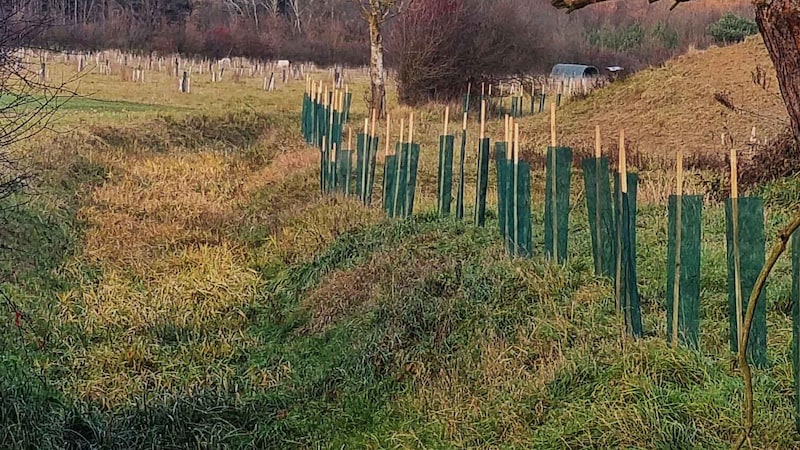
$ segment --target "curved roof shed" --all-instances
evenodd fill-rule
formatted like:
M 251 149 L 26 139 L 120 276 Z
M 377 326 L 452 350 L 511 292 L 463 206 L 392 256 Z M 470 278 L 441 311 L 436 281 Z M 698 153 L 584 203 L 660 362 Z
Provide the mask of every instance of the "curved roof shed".
M 556 64 L 551 71 L 551 77 L 568 78 L 586 78 L 599 76 L 599 71 L 597 67 L 577 64 Z

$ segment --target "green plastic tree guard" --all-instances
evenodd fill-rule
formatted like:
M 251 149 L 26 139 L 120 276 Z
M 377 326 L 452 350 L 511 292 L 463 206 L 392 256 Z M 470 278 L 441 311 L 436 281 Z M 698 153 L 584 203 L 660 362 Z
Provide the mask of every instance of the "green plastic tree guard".
M 310 140 L 308 144 L 313 146 L 316 141 L 317 130 L 316 123 L 316 117 L 317 103 L 313 101 L 310 104 L 310 109 L 308 113 L 309 115 L 309 132 Z
M 800 229 L 793 234 L 792 243 L 792 298 L 793 338 L 792 354 L 794 381 L 795 429 L 800 433 Z
M 519 213 L 518 201 L 519 193 L 519 164 L 514 164 L 513 160 L 507 160 L 504 166 L 500 166 L 505 169 L 504 182 L 505 211 L 506 213 L 505 225 L 506 229 L 506 239 L 505 243 L 510 256 L 515 256 L 517 248 L 517 225 Z
M 508 171 L 508 162 L 506 158 L 507 148 L 507 142 L 495 142 L 495 163 L 497 174 L 497 184 L 496 188 L 497 192 L 498 218 L 498 224 L 501 236 L 506 240 L 506 196 L 505 192 L 506 183 L 505 179 Z
M 307 117 L 308 105 L 308 94 L 304 93 L 302 101 L 301 116 L 300 115 L 301 129 L 301 133 L 307 142 Z
M 411 217 L 413 214 L 416 188 L 416 183 L 420 150 L 419 144 L 412 143 L 409 148 L 408 157 L 408 165 L 406 175 L 406 185 L 405 189 L 406 203 L 404 210 L 404 218 Z
M 518 174 L 517 181 L 518 183 L 516 203 L 518 210 L 516 214 L 517 222 L 515 227 L 516 237 L 516 246 L 515 255 L 523 257 L 531 257 L 533 254 L 532 239 L 531 216 L 531 190 L 530 167 L 527 162 L 520 161 L 518 165 Z
M 566 262 L 569 224 L 569 212 L 570 186 L 572 159 L 572 149 L 567 147 L 548 147 L 546 161 L 545 218 L 545 249 L 547 257 L 560 263 Z
M 741 318 L 743 322 L 750 295 L 765 262 L 765 247 L 763 201 L 755 197 L 741 197 L 737 199 L 727 199 L 726 204 L 727 247 L 729 291 L 729 315 L 731 351 L 738 352 L 738 334 L 736 281 L 736 252 L 733 244 L 738 240 L 739 273 L 741 300 Z M 747 355 L 749 360 L 758 367 L 766 367 L 767 361 L 766 334 L 766 287 L 761 293 L 755 309 L 748 344 Z M 738 239 L 735 238 L 733 219 L 738 217 Z M 734 213 L 734 209 L 738 209 L 738 215 Z
M 476 179 L 476 192 L 474 216 L 474 221 L 477 226 L 485 227 L 486 213 L 486 198 L 488 187 L 489 161 L 489 151 L 490 143 L 489 138 L 484 138 L 480 140 L 478 148 L 478 165 Z
M 623 195 L 621 190 L 619 173 L 614 173 L 614 212 L 617 241 L 614 252 L 616 265 L 614 278 L 615 284 L 615 304 L 618 310 L 623 312 L 627 334 L 636 337 L 641 337 L 643 333 L 637 283 L 636 242 L 636 202 L 638 190 L 638 173 L 627 173 L 628 194 Z
M 466 145 L 467 137 L 466 130 L 462 130 L 460 151 L 459 170 L 459 181 L 456 200 L 456 218 L 462 221 L 464 214 L 464 201 L 465 179 L 465 169 Z
M 394 191 L 393 210 L 391 217 L 405 217 L 406 195 L 409 143 L 403 143 L 401 144 L 397 144 L 397 165 L 395 187 Z
M 328 192 L 332 193 L 336 192 L 338 184 L 338 154 L 329 153 L 328 168 L 328 175 L 329 179 L 328 186 Z
M 633 337 L 640 338 L 643 334 L 638 292 L 636 260 L 636 250 L 635 241 L 632 237 L 632 228 L 635 228 L 635 198 L 629 193 L 621 193 L 621 200 L 622 243 L 623 289 L 621 296 L 627 333 Z
M 333 144 L 336 144 L 336 149 L 341 149 L 342 136 L 342 132 L 341 115 L 339 112 L 333 112 L 333 125 L 331 131 L 331 143 L 329 147 L 333 148 Z
M 323 195 L 325 193 L 326 171 L 326 163 L 325 152 L 320 149 L 319 154 L 319 185 L 320 191 Z
M 364 194 L 367 181 L 367 164 L 366 157 L 367 141 L 368 137 L 363 133 L 358 133 L 356 143 L 357 144 L 356 151 L 356 173 L 355 194 L 363 203 L 365 197 Z
M 348 195 L 350 191 L 350 186 L 351 180 L 349 176 L 351 170 L 350 166 L 352 165 L 352 152 L 349 150 L 342 150 L 337 152 L 336 183 L 337 191 L 344 195 Z
M 453 173 L 454 139 L 453 135 L 441 135 L 439 145 L 439 168 L 437 180 L 438 184 L 437 195 L 438 200 L 437 207 L 437 211 L 441 217 L 445 217 L 449 215 L 451 210 Z
M 397 157 L 396 155 L 387 155 L 385 159 L 384 168 L 383 193 L 383 208 L 389 217 L 393 217 L 394 213 L 394 200 L 396 187 Z
M 539 112 L 541 113 L 545 111 L 546 99 L 546 94 L 542 93 L 540 97 L 539 106 Z
M 349 122 L 350 110 L 352 102 L 352 92 L 347 92 L 344 99 L 342 124 L 346 124 Z
M 318 148 L 322 148 L 322 138 L 324 131 L 323 125 L 325 120 L 324 108 L 321 103 L 317 103 L 315 115 L 315 141 L 314 145 Z
M 582 161 L 588 215 L 591 235 L 595 272 L 596 276 L 606 276 L 613 277 L 614 267 L 614 256 L 615 230 L 611 200 L 609 176 L 609 163 L 606 157 L 587 158 Z
M 674 320 L 677 314 L 677 341 L 690 348 L 699 349 L 700 283 L 701 219 L 702 203 L 702 196 L 679 196 L 671 195 L 668 201 L 668 243 L 666 300 L 667 326 L 666 335 L 669 342 L 673 342 L 676 330 Z M 674 307 L 677 299 L 677 312 Z
M 621 270 L 621 253 L 617 250 L 621 248 L 622 224 L 620 219 L 621 211 L 621 194 L 619 180 L 620 182 L 619 174 L 615 172 L 613 175 L 614 183 L 613 201 L 614 233 L 614 245 L 612 250 L 614 261 L 614 271 L 613 278 L 615 281 L 615 292 L 621 292 L 618 281 Z M 638 173 L 627 173 L 628 185 L 629 193 L 635 201 L 638 188 Z M 635 221 L 631 233 L 631 238 L 635 246 L 636 236 Z M 621 310 L 621 301 L 618 295 L 615 295 L 615 304 L 618 310 Z M 635 202 L 634 204 L 634 213 L 635 211 Z
M 379 145 L 379 136 L 369 137 L 370 150 L 369 152 L 368 163 L 369 165 L 367 175 L 367 185 L 365 201 L 365 205 L 370 206 L 374 185 L 376 162 Z

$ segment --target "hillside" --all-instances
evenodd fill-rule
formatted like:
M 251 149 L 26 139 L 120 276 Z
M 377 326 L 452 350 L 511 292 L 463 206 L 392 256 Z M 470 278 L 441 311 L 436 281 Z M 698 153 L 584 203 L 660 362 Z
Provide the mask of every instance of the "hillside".
M 565 105 L 560 111 L 559 124 L 560 139 L 566 144 L 581 144 L 593 138 L 595 125 L 600 125 L 609 139 L 619 128 L 624 128 L 628 137 L 641 150 L 651 154 L 669 156 L 682 147 L 688 152 L 722 152 L 720 135 L 724 132 L 733 137 L 737 145 L 743 148 L 749 139 L 752 127 L 756 127 L 758 140 L 769 139 L 788 125 L 788 119 L 781 99 L 773 66 L 760 38 L 751 38 L 742 44 L 691 52 L 669 61 L 662 66 L 644 70 L 596 92 L 586 99 Z M 536 148 L 542 148 L 549 138 L 549 124 L 545 116 L 525 121 L 526 128 L 530 127 L 527 137 Z M 740 112 L 732 112 L 715 100 L 716 93 L 726 93 Z M 766 78 L 766 90 L 753 82 L 757 66 L 763 70 Z

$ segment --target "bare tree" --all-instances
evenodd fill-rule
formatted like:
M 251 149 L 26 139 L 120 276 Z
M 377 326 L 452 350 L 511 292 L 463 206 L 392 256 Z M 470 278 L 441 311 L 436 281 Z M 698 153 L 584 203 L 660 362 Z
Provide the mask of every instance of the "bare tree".
M 401 12 L 412 0 L 353 0 L 359 5 L 362 15 L 368 26 L 370 37 L 370 93 L 368 101 L 370 108 L 377 111 L 378 116 L 383 117 L 386 99 L 385 90 L 386 80 L 384 59 L 383 26 L 388 19 Z
M 7 199 L 25 188 L 32 176 L 30 171 L 14 157 L 12 145 L 26 139 L 45 128 L 59 105 L 68 98 L 63 84 L 58 86 L 48 85 L 45 79 L 39 75 L 39 60 L 27 64 L 25 55 L 32 55 L 34 50 L 25 47 L 40 34 L 45 27 L 47 21 L 40 15 L 31 16 L 29 7 L 35 2 L 32 0 L 19 0 L 11 3 L 5 2 L 0 3 L 0 96 L 3 100 L 0 104 L 0 201 Z

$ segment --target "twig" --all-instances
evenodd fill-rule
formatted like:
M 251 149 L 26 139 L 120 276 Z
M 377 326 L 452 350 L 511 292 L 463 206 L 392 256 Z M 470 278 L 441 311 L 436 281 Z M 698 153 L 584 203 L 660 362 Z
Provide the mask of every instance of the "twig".
M 736 450 L 740 449 L 747 440 L 752 430 L 754 411 L 752 375 L 746 356 L 750 331 L 758 301 L 767 279 L 780 256 L 785 252 L 788 242 L 795 231 L 800 229 L 800 213 L 797 213 L 790 224 L 778 234 L 778 241 L 774 245 L 769 259 L 759 275 L 750 296 L 738 349 L 738 363 L 741 369 L 745 385 L 744 424 L 742 432 L 732 447 Z

